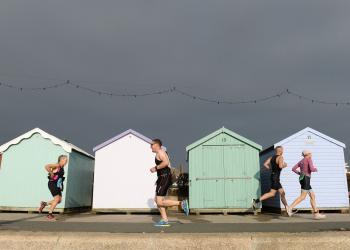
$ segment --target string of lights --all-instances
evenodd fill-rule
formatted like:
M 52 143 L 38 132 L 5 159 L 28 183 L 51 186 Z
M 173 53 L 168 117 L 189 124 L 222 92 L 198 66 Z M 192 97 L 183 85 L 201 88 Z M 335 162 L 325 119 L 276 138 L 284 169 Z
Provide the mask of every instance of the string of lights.
M 291 91 L 288 89 L 286 90 L 289 96 L 290 95 L 299 98 L 300 100 L 304 100 L 313 103 L 327 105 L 333 105 L 337 106 L 341 105 L 345 105 L 349 106 L 350 105 L 350 101 L 345 102 L 343 101 L 335 102 L 331 102 L 318 99 L 316 99 L 304 96 Z
M 286 90 L 271 96 L 264 97 L 259 99 L 246 100 L 240 101 L 231 101 L 215 99 L 211 99 L 193 95 L 178 89 L 174 88 L 173 91 L 178 93 L 184 96 L 191 98 L 195 100 L 199 100 L 205 102 L 220 104 L 226 104 L 230 105 L 241 104 L 252 104 L 264 102 L 269 100 L 277 98 L 287 94 L 287 92 Z
M 243 104 L 255 104 L 264 102 L 279 98 L 285 96 L 291 96 L 299 99 L 300 100 L 305 101 L 316 104 L 329 105 L 339 106 L 342 105 L 350 106 L 350 101 L 340 101 L 332 102 L 310 97 L 304 96 L 292 91 L 288 89 L 282 91 L 273 95 L 255 99 L 241 100 L 234 101 L 230 100 L 219 99 L 213 98 L 208 98 L 192 94 L 188 92 L 182 90 L 175 87 L 170 87 L 166 89 L 161 90 L 157 90 L 141 93 L 119 93 L 104 91 L 82 85 L 81 84 L 73 83 L 68 80 L 64 82 L 56 84 L 38 87 L 22 87 L 14 85 L 8 83 L 0 82 L 0 87 L 4 87 L 20 91 L 43 91 L 65 87 L 70 87 L 81 90 L 89 92 L 100 96 L 119 97 L 144 97 L 157 95 L 172 94 L 178 94 L 185 97 L 198 101 L 209 103 L 218 104 L 234 105 Z
M 67 82 L 57 84 L 49 85 L 41 87 L 21 87 L 6 83 L 2 82 L 0 82 L 0 87 L 4 87 L 17 90 L 20 91 L 44 91 L 48 89 L 61 88 L 59 87 L 68 86 L 66 85 L 70 84 L 68 80 Z
M 77 84 L 68 82 L 70 83 L 68 84 L 78 89 L 81 89 L 95 94 L 108 96 L 113 97 L 144 97 L 149 96 L 166 94 L 172 92 L 172 91 L 174 89 L 170 88 L 163 90 L 159 90 L 150 92 L 140 93 L 127 93 L 121 94 L 112 92 L 108 92 L 97 90 L 92 88 Z

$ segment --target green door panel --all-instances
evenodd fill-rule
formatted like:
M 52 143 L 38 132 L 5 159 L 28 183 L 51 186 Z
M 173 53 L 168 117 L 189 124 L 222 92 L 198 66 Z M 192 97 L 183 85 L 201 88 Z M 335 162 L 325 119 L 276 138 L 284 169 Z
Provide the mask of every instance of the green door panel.
M 224 180 L 219 179 L 225 177 L 225 174 L 223 160 L 223 146 L 203 146 L 203 172 L 202 177 L 197 178 L 196 181 L 199 182 L 203 189 L 203 200 L 204 208 L 221 208 L 225 206 L 225 189 Z
M 226 207 L 237 208 L 245 208 L 248 202 L 247 199 L 247 191 L 248 193 L 247 185 L 251 180 L 247 173 L 245 158 L 245 148 L 244 144 L 240 145 L 224 146 L 224 155 L 225 181 L 225 201 Z

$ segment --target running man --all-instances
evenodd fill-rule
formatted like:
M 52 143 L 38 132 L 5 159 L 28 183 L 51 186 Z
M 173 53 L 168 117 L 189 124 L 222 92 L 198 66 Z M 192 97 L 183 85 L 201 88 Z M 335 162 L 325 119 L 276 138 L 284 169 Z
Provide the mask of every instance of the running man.
M 279 146 L 275 148 L 275 155 L 271 157 L 268 158 L 264 163 L 264 167 L 267 169 L 271 169 L 271 188 L 269 192 L 264 194 L 264 195 L 257 199 L 253 199 L 252 206 L 254 210 L 256 210 L 261 202 L 270 198 L 275 197 L 278 191 L 280 195 L 280 198 L 282 202 L 286 209 L 288 209 L 288 204 L 286 199 L 284 190 L 280 182 L 280 174 L 282 170 L 282 169 L 287 167 L 287 165 L 284 161 L 283 154 L 283 146 Z
M 292 204 L 287 210 L 287 212 L 290 217 L 293 215 L 292 210 L 292 209 L 300 203 L 305 199 L 307 195 L 309 195 L 312 208 L 313 209 L 314 219 L 318 220 L 327 218 L 324 214 L 320 214 L 316 206 L 316 199 L 315 194 L 310 184 L 311 180 L 311 173 L 314 172 L 318 172 L 317 168 L 313 165 L 312 156 L 312 152 L 308 150 L 304 150 L 302 153 L 303 159 L 295 165 L 292 169 L 292 171 L 299 175 L 299 182 L 301 186 L 301 193 L 300 195 Z M 300 168 L 300 171 L 296 170 Z
M 39 208 L 38 207 L 38 212 L 41 213 L 46 206 L 50 205 L 49 212 L 47 216 L 47 219 L 51 221 L 55 221 L 57 219 L 53 216 L 53 212 L 56 207 L 61 201 L 62 200 L 63 182 L 65 178 L 64 175 L 64 166 L 67 164 L 68 158 L 66 155 L 61 155 L 58 159 L 58 163 L 53 164 L 49 164 L 45 166 L 45 169 L 48 173 L 48 187 L 54 199 L 50 201 L 46 202 L 42 201 Z
M 158 139 L 153 139 L 151 146 L 152 152 L 156 154 L 155 161 L 156 166 L 155 166 L 150 169 L 151 173 L 157 172 L 158 178 L 156 184 L 156 194 L 155 201 L 157 205 L 161 215 L 161 220 L 154 225 L 160 227 L 165 227 L 170 226 L 167 215 L 166 210 L 169 207 L 182 205 L 181 206 L 186 216 L 188 216 L 189 214 L 188 200 L 177 201 L 165 199 L 168 189 L 172 185 L 171 176 L 171 170 L 169 166 L 170 164 L 169 158 L 166 152 L 162 148 L 162 142 Z

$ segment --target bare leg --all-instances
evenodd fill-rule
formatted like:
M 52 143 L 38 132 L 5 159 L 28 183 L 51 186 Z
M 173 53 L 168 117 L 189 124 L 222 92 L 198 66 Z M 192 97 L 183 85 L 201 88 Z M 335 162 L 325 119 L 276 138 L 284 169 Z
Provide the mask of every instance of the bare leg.
M 283 188 L 278 190 L 280 194 L 280 198 L 282 202 L 285 207 L 286 210 L 288 206 L 288 205 L 287 201 L 285 197 L 285 193 Z
M 181 201 L 168 200 L 164 199 L 162 203 L 163 208 L 164 207 L 168 207 L 179 206 L 181 203 Z
M 166 208 L 162 207 L 158 207 L 161 217 L 163 221 L 168 221 L 167 213 L 166 212 Z
M 266 200 L 270 198 L 275 197 L 277 191 L 273 189 L 271 189 L 270 192 L 266 193 L 262 196 L 261 196 L 259 200 L 262 201 Z
M 181 204 L 181 201 L 166 200 L 164 197 L 160 196 L 156 196 L 156 203 L 160 212 L 161 216 L 164 221 L 167 221 L 168 219 L 166 211 L 167 206 L 168 207 L 177 206 Z
M 181 204 L 181 201 L 168 200 L 161 196 L 157 196 L 156 198 L 156 202 L 159 207 L 168 207 L 177 206 Z
M 51 205 L 49 209 L 49 213 L 52 213 L 56 207 L 61 201 L 62 197 L 60 195 L 56 195 L 58 196 L 55 196 L 53 201 L 51 201 L 50 205 L 51 203 Z
M 305 199 L 307 195 L 307 192 L 301 192 L 300 196 L 294 201 L 290 207 L 291 210 Z
M 316 206 L 316 201 L 315 194 L 312 190 L 311 192 L 309 192 L 311 207 L 312 205 L 313 211 L 314 213 L 318 213 L 318 210 Z
M 51 200 L 51 201 L 46 202 L 47 205 L 51 205 L 55 200 Z

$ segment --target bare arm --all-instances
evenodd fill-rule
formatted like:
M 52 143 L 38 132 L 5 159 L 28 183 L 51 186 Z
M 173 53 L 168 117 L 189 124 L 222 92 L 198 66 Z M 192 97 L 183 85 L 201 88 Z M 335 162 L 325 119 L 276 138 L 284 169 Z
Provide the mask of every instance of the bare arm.
M 263 165 L 266 169 L 270 169 L 270 164 L 272 157 L 268 157 L 270 158 L 266 159 Z
M 160 152 L 159 152 L 157 156 L 161 162 L 160 164 L 156 166 L 151 168 L 150 171 L 153 173 L 155 173 L 157 170 L 162 169 L 168 166 L 169 166 L 169 158 L 166 152 L 162 151 Z
M 45 167 L 45 169 L 48 173 L 53 174 L 53 171 L 60 166 L 58 165 L 60 164 L 55 163 L 57 164 L 47 164 Z
M 157 166 L 158 171 L 160 169 L 162 169 L 169 166 L 169 158 L 167 154 L 165 153 L 167 152 L 161 151 L 158 156 L 159 158 L 159 160 L 163 161 L 158 165 Z
M 317 169 L 313 164 L 313 163 L 312 159 L 309 159 L 308 164 L 309 164 L 309 168 L 311 172 L 317 172 L 318 170 Z
M 279 156 L 281 157 L 278 157 L 277 163 L 280 169 L 286 168 L 287 167 L 287 163 L 284 162 L 284 160 L 283 156 Z
M 300 171 L 296 170 L 300 167 L 299 164 L 299 163 L 295 165 L 292 169 L 293 172 L 299 175 L 300 175 Z

